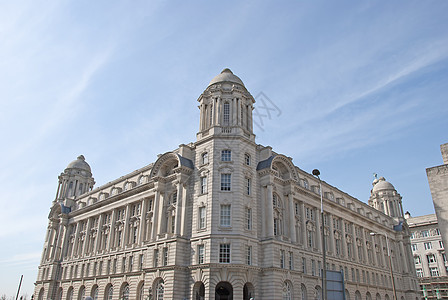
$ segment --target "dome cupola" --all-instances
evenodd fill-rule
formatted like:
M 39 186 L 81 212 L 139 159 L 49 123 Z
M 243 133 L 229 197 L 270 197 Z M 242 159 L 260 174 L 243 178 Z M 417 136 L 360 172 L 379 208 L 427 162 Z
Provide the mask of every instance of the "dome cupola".
M 222 72 L 213 78 L 210 82 L 208 86 L 210 86 L 214 84 L 223 82 L 236 83 L 241 85 L 244 86 L 244 84 L 241 79 L 237 76 L 233 74 L 233 73 L 230 69 L 226 68 L 222 71 Z

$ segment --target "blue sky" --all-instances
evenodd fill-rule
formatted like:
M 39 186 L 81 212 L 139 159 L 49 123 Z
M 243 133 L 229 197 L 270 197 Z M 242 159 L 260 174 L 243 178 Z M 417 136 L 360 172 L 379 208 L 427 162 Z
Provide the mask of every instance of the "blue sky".
M 255 127 L 256 141 L 292 158 L 296 165 L 307 172 L 319 167 L 322 179 L 364 202 L 368 200 L 374 173 L 387 178 L 403 197 L 403 207 L 415 216 L 434 212 L 425 172 L 426 168 L 442 164 L 439 145 L 447 142 L 448 114 L 448 1 L 233 1 L 214 3 L 203 1 L 3 1 L 0 5 L 0 125 L 3 141 L 0 151 L 0 178 L 2 193 L 0 200 L 0 294 L 15 295 L 21 274 L 25 274 L 22 291 L 31 294 L 36 277 L 50 205 L 56 193 L 57 177 L 70 161 L 83 154 L 90 165 L 98 186 L 155 161 L 158 154 L 177 148 L 179 144 L 195 141 L 199 122 L 197 99 L 213 77 L 227 66 L 241 78 L 253 96 L 263 92 L 282 112 L 264 119 L 263 126 Z

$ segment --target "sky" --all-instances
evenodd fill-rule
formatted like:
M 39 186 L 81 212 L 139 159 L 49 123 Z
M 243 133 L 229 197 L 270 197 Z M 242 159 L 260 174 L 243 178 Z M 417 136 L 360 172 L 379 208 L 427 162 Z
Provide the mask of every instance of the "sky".
M 51 203 L 54 199 L 59 175 L 72 160 L 82 153 L 91 167 L 97 187 L 155 161 L 158 155 L 195 141 L 199 125 L 198 98 L 213 77 L 227 67 L 243 80 L 246 87 L 256 99 L 256 142 L 292 158 L 295 165 L 308 172 L 318 167 L 323 180 L 364 202 L 368 202 L 374 172 L 390 181 L 402 196 L 404 209 L 414 216 L 434 213 L 425 169 L 442 164 L 440 145 L 448 142 L 448 17 L 448 1 L 255 1 L 0 1 L 0 129 L 3 142 L 0 152 L 0 295 L 16 296 L 20 275 L 24 275 L 21 293 L 31 295 L 36 277 Z

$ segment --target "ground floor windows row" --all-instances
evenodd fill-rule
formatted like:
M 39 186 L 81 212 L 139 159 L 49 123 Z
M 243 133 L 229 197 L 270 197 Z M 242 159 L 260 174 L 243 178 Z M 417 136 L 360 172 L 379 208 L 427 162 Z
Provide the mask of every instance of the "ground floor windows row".
M 56 300 L 84 300 L 88 296 L 92 297 L 92 299 L 97 300 L 103 299 L 106 300 L 113 300 L 118 298 L 121 300 L 131 300 L 130 295 L 130 287 L 128 283 L 124 283 L 120 286 L 116 286 L 108 283 L 101 294 L 100 290 L 101 288 L 96 284 L 90 289 L 88 291 L 84 285 L 76 289 L 72 286 L 65 290 L 61 286 L 56 293 Z M 138 284 L 136 292 L 136 298 L 131 298 L 134 299 L 143 300 L 148 298 L 152 299 L 163 300 L 164 296 L 165 285 L 164 280 L 160 278 L 155 280 L 152 286 L 147 288 L 143 281 Z M 45 289 L 42 287 L 39 291 L 38 300 L 50 299 L 51 295 L 47 295 L 44 299 Z

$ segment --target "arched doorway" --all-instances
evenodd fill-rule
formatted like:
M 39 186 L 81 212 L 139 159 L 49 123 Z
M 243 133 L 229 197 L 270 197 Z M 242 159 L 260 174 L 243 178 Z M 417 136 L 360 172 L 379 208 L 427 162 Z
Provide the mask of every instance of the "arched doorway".
M 204 300 L 205 298 L 205 286 L 203 282 L 199 281 L 195 283 L 193 289 L 193 300 Z
M 252 284 L 248 282 L 244 285 L 243 290 L 243 300 L 248 300 L 254 297 L 254 288 Z
M 221 282 L 217 284 L 215 290 L 215 300 L 233 300 L 233 289 L 232 285 L 228 282 Z

